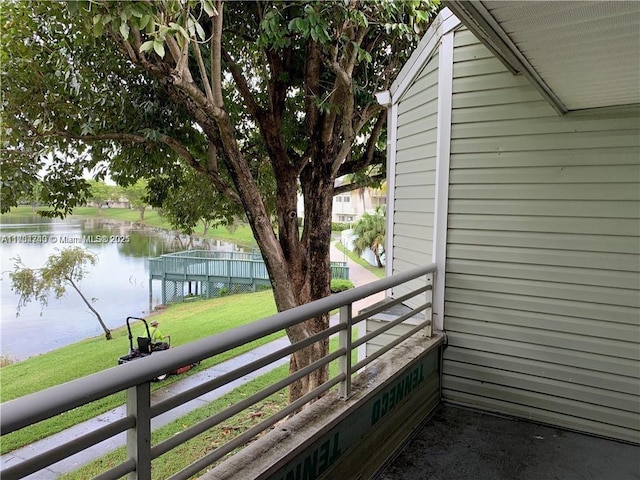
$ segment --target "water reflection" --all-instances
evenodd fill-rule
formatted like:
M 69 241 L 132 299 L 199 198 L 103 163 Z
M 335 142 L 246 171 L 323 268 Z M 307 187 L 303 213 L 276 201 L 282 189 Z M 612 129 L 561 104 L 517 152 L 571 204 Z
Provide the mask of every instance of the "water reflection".
M 72 218 L 64 220 L 47 219 L 36 216 L 11 216 L 0 223 L 1 298 L 0 337 L 0 349 L 2 353 L 19 359 L 45 352 L 102 332 L 95 318 L 73 291 L 68 289 L 66 296 L 59 300 L 52 298 L 44 309 L 35 302 L 22 308 L 20 316 L 16 317 L 17 296 L 12 290 L 7 272 L 14 268 L 12 258 L 20 257 L 26 266 L 36 268 L 42 266 L 48 257 L 58 249 L 75 245 L 80 245 L 97 254 L 99 259 L 98 264 L 92 267 L 80 287 L 88 298 L 97 298 L 94 306 L 101 314 L 109 328 L 122 327 L 127 316 L 145 316 L 148 312 L 150 299 L 153 307 L 161 302 L 159 298 L 149 299 L 149 278 L 147 259 L 169 253 L 190 249 L 238 251 L 237 245 L 215 240 L 199 239 L 129 222 L 104 219 L 82 219 Z

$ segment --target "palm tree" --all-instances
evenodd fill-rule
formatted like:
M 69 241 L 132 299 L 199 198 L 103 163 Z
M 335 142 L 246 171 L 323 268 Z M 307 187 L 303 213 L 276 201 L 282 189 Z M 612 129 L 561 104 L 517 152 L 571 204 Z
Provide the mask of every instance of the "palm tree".
M 357 237 L 354 243 L 354 251 L 359 255 L 363 253 L 367 248 L 371 249 L 375 256 L 378 268 L 383 267 L 380 256 L 384 251 L 386 228 L 385 211 L 378 207 L 373 214 L 365 213 L 359 221 L 354 226 L 354 233 Z

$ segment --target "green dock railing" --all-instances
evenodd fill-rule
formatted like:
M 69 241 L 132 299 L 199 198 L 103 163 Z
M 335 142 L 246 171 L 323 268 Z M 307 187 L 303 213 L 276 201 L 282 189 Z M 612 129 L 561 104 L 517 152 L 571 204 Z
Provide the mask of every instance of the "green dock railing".
M 271 287 L 266 266 L 260 254 L 253 252 L 225 252 L 201 250 L 192 250 L 168 254 L 149 260 L 149 282 L 150 304 L 153 298 L 153 280 L 161 280 L 161 300 L 163 304 L 183 302 L 187 299 L 200 297 L 211 298 L 237 293 L 246 293 Z M 349 269 L 345 262 L 331 262 L 332 279 L 349 279 Z

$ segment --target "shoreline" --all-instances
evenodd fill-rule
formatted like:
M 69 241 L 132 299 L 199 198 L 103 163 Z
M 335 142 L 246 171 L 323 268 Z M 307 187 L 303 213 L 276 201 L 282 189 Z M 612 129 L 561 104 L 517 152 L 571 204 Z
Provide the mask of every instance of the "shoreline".
M 89 229 L 101 234 L 107 231 L 124 239 L 132 231 L 143 231 L 144 243 L 122 242 L 115 245 L 107 243 L 90 243 L 101 257 L 97 265 L 90 267 L 90 271 L 80 287 L 83 292 L 97 300 L 96 307 L 110 329 L 124 328 L 126 316 L 151 317 L 166 309 L 158 309 L 160 298 L 149 301 L 147 260 L 167 252 L 191 248 L 216 248 L 211 243 L 232 244 L 224 239 L 204 237 L 198 234 L 187 235 L 152 224 L 126 218 L 115 218 L 105 215 L 96 216 L 83 214 L 68 216 L 65 220 L 42 218 L 42 222 L 31 224 L 20 223 L 19 218 L 29 217 L 37 221 L 38 217 L 29 206 L 1 215 L 0 232 L 4 238 L 59 236 L 85 238 L 98 238 L 87 234 Z M 11 289 L 7 273 L 14 266 L 11 259 L 20 256 L 31 269 L 45 262 L 53 243 L 45 248 L 44 242 L 1 242 L 0 259 L 2 266 L 2 320 L 0 324 L 0 356 L 17 363 L 80 341 L 104 335 L 87 309 L 71 289 L 59 300 L 52 294 L 48 305 L 43 307 L 35 300 L 23 308 L 18 318 L 14 313 L 19 299 Z M 110 209 L 120 213 L 132 214 L 126 209 Z M 21 230 L 10 226 L 19 224 Z M 34 334 L 43 340 L 34 340 Z M 35 225 L 31 232 L 29 225 Z M 173 241 L 174 237 L 179 239 L 177 243 Z

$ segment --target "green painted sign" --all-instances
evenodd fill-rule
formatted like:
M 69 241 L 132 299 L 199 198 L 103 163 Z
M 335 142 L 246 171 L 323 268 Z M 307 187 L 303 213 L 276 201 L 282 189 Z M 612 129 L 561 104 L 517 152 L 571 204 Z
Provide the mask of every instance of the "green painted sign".
M 414 368 L 399 380 L 386 389 L 373 404 L 371 419 L 371 425 L 373 425 L 393 410 L 399 402 L 419 386 L 425 380 L 424 371 L 424 364 L 420 363 L 417 367 Z
M 269 478 L 276 480 L 315 480 L 321 476 L 352 446 L 361 441 L 378 422 L 397 408 L 404 399 L 419 390 L 429 376 L 436 374 L 438 349 L 434 349 L 414 364 L 399 377 L 394 380 L 362 405 L 346 419 L 325 434 L 305 451 L 279 471 Z
M 340 445 L 340 433 L 336 432 L 308 454 L 300 461 L 288 469 L 284 477 L 278 477 L 284 480 L 312 480 L 317 478 L 323 473 L 338 459 L 342 452 Z

